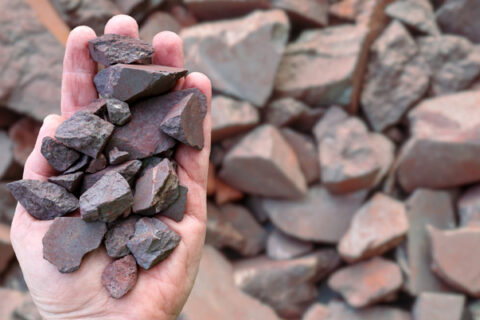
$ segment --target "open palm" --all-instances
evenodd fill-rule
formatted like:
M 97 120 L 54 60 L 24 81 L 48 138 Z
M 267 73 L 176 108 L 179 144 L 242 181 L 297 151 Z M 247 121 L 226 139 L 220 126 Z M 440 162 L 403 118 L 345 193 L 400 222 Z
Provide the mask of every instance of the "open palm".
M 119 300 L 111 298 L 101 284 L 101 275 L 106 265 L 112 261 L 103 247 L 87 255 L 78 271 L 68 274 L 60 274 L 55 267 L 43 259 L 42 239 L 52 222 L 36 220 L 28 214 L 22 206 L 18 205 L 12 225 L 11 236 L 13 246 L 31 294 L 42 316 L 47 319 L 175 319 L 183 306 L 192 287 L 197 272 L 205 235 L 206 205 L 206 184 L 210 146 L 210 109 L 204 121 L 205 148 L 201 151 L 197 151 L 187 146 L 181 146 L 177 149 L 176 158 L 180 183 L 189 188 L 185 217 L 179 224 L 167 218 L 161 219 L 182 237 L 181 243 L 166 260 L 147 271 L 140 269 L 136 286 L 129 294 Z M 40 153 L 41 140 L 46 136 L 53 137 L 57 127 L 67 118 L 97 97 L 93 82 L 93 78 L 97 70 L 96 64 L 90 58 L 87 43 L 96 36 L 93 30 L 87 27 L 78 27 L 69 34 L 63 66 L 61 115 L 51 115 L 46 118 L 40 131 L 34 151 L 29 157 L 25 166 L 24 179 L 36 179 L 45 181 L 56 173 Z M 181 39 L 172 32 L 160 32 L 153 40 L 154 53 L 153 63 L 183 68 L 183 47 Z M 133 18 L 123 15 L 112 17 L 105 27 L 105 33 L 112 33 L 138 37 L 138 26 Z M 211 98 L 211 85 L 207 77 L 198 73 L 191 73 L 177 84 L 176 89 L 197 88 L 207 96 L 209 107 Z

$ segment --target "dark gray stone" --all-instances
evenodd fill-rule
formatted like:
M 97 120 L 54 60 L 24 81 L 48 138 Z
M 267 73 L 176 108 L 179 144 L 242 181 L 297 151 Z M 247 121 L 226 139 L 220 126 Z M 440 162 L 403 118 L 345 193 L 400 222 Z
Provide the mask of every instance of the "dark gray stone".
M 93 174 L 89 174 L 85 175 L 84 180 L 82 186 L 82 190 L 83 192 L 88 189 L 92 186 L 106 174 L 113 171 L 118 173 L 124 177 L 128 182 L 130 184 L 132 184 L 135 177 L 140 170 L 142 166 L 142 162 L 138 160 L 133 160 L 114 166 L 110 166 L 98 172 Z
M 67 191 L 72 192 L 76 191 L 80 185 L 84 174 L 83 172 L 78 172 L 74 173 L 57 176 L 53 176 L 48 179 L 48 181 L 58 185 L 65 188 Z
M 77 172 L 81 170 L 85 169 L 86 166 L 88 166 L 91 159 L 91 158 L 86 155 L 82 155 L 82 156 L 75 164 L 65 171 L 64 170 L 63 174 L 69 174 Z
M 161 212 L 162 215 L 170 218 L 178 222 L 182 220 L 183 219 L 186 207 L 188 188 L 184 186 L 180 185 L 178 185 L 179 193 L 179 195 L 176 201 L 168 207 L 168 208 Z
M 132 238 L 135 232 L 135 225 L 139 218 L 132 216 L 127 219 L 123 220 L 117 220 L 109 229 L 105 237 L 105 245 L 108 255 L 113 258 L 119 258 L 128 255 L 130 252 L 127 246 L 128 241 Z
M 41 152 L 44 157 L 53 168 L 58 171 L 65 171 L 75 163 L 81 156 L 81 154 L 74 150 L 67 147 L 61 143 L 56 141 L 52 138 L 47 136 L 42 141 Z
M 131 113 L 128 104 L 119 100 L 115 99 L 106 99 L 106 105 L 108 113 L 109 121 L 115 125 L 120 126 L 125 124 L 131 120 Z
M 95 173 L 105 168 L 107 164 L 107 160 L 105 156 L 102 154 L 100 154 L 96 159 L 92 159 L 89 164 L 85 171 L 88 173 Z

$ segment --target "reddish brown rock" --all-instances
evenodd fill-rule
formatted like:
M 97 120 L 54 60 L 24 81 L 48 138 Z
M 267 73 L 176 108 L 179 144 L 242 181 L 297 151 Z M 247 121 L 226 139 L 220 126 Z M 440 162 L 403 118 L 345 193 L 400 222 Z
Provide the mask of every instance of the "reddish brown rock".
M 273 101 L 266 106 L 265 115 L 265 122 L 272 124 L 278 127 L 288 126 L 297 121 L 305 114 L 309 111 L 309 107 L 303 103 L 292 98 L 287 97 L 285 98 L 281 98 Z
M 119 34 L 105 34 L 89 41 L 88 45 L 91 57 L 95 61 L 106 66 L 117 64 L 151 64 L 154 51 L 151 45 L 139 39 Z
M 140 38 L 148 42 L 148 43 L 152 43 L 155 35 L 160 32 L 165 31 L 171 31 L 178 34 L 181 30 L 181 26 L 177 20 L 169 13 L 160 11 L 156 11 L 149 15 L 146 21 L 142 25 L 140 29 Z
M 397 19 L 416 30 L 434 36 L 440 35 L 440 31 L 435 19 L 435 15 L 432 4 L 427 0 L 404 0 L 402 1 L 394 1 L 386 7 L 385 12 L 388 16 L 394 19 Z
M 131 113 L 128 104 L 119 100 L 115 99 L 106 99 L 106 106 L 108 114 L 108 118 L 110 122 L 117 126 L 121 126 L 125 124 L 131 120 Z
M 58 185 L 65 188 L 67 191 L 72 193 L 76 191 L 81 184 L 84 174 L 83 172 L 77 172 L 75 173 L 68 174 L 57 176 L 53 176 L 49 178 L 48 177 L 48 181 Z
M 404 204 L 381 193 L 377 193 L 372 199 L 360 208 L 353 217 L 349 229 L 342 238 L 338 246 L 338 250 L 343 259 L 349 262 L 352 262 L 374 256 L 380 255 L 396 246 L 403 241 L 408 230 L 409 226 Z
M 3 273 L 10 261 L 13 257 L 14 253 L 10 239 L 10 227 L 2 223 L 0 223 L 0 273 Z
M 245 246 L 246 240 L 241 232 L 235 228 L 232 222 L 227 219 L 214 204 L 207 200 L 207 217 L 206 228 L 207 230 L 205 243 L 213 246 L 219 249 L 226 247 L 228 247 L 238 251 L 242 251 L 242 248 Z
M 108 292 L 110 296 L 116 299 L 119 299 L 126 295 L 135 285 L 137 280 L 137 265 L 135 259 L 132 255 L 128 255 L 107 265 L 102 274 L 102 284 Z
M 120 165 L 110 166 L 96 173 L 92 174 L 86 174 L 83 181 L 82 188 L 83 192 L 90 188 L 106 174 L 110 172 L 117 172 L 126 179 L 129 184 L 132 184 L 137 174 L 140 170 L 142 166 L 142 162 L 138 160 L 132 160 L 121 164 Z
M 179 184 L 178 187 L 179 191 L 179 195 L 177 199 L 166 209 L 161 212 L 161 215 L 168 217 L 178 222 L 182 220 L 184 216 L 186 208 L 187 200 L 188 188 Z
M 465 308 L 465 297 L 462 295 L 449 293 L 451 294 L 441 293 L 425 292 L 418 297 L 413 308 L 413 316 L 415 320 L 461 320 L 468 319 Z
M 96 249 L 100 246 L 106 231 L 106 225 L 102 222 L 87 223 L 80 218 L 74 217 L 60 217 L 55 219 L 43 239 L 43 255 L 45 259 L 57 267 L 58 270 L 63 273 L 69 273 L 78 270 L 84 256 L 88 253 Z
M 443 4 L 437 12 L 437 21 L 443 32 L 451 34 L 451 33 L 465 36 L 475 43 L 480 43 L 480 22 L 477 18 L 480 13 L 480 4 L 474 0 L 449 0 Z
M 106 157 L 102 154 L 100 154 L 96 159 L 92 159 L 89 163 L 89 164 L 85 171 L 87 173 L 95 173 L 104 169 L 105 169 L 106 165 L 107 165 L 107 161 Z
M 468 189 L 459 199 L 457 203 L 457 208 L 460 220 L 459 219 L 459 224 L 461 227 L 469 225 L 475 225 L 480 224 L 480 187 L 477 185 Z
M 219 179 L 217 179 L 215 185 L 216 190 L 215 191 L 215 202 L 217 205 L 221 205 L 230 202 L 232 202 L 243 199 L 244 195 L 242 192 L 226 184 Z
M 22 304 L 23 300 L 24 294 L 18 291 L 5 288 L 0 288 L 0 298 L 2 302 L 2 305 L 0 309 L 0 319 L 11 319 L 12 315 L 16 308 Z
M 106 107 L 106 99 L 102 98 L 98 98 L 100 99 L 95 99 L 87 105 L 82 107 L 81 109 L 85 111 L 87 111 L 102 118 L 106 115 L 107 112 Z
M 266 253 L 269 258 L 277 260 L 286 260 L 294 258 L 308 253 L 313 250 L 313 244 L 309 242 L 300 240 L 289 236 L 276 229 L 274 229 L 269 235 L 267 240 L 266 249 Z
M 130 252 L 127 246 L 128 241 L 134 236 L 135 230 L 135 225 L 138 220 L 138 217 L 129 217 L 128 219 L 122 220 L 117 220 L 109 229 L 105 236 L 105 245 L 108 255 L 113 258 L 120 258 L 125 256 L 129 254 Z
M 407 312 L 397 308 L 382 306 L 375 306 L 364 309 L 355 309 L 350 307 L 346 304 L 338 301 L 333 301 L 326 305 L 318 303 L 313 304 L 305 314 L 302 320 L 412 320 L 411 315 Z
M 42 141 L 41 152 L 44 157 L 53 168 L 58 171 L 65 171 L 70 167 L 80 158 L 81 154 L 74 150 L 67 147 L 61 143 L 56 141 L 52 138 L 47 136 Z
M 20 165 L 24 165 L 28 157 L 33 150 L 40 127 L 41 127 L 39 123 L 31 118 L 27 117 L 23 117 L 12 125 L 8 130 L 8 134 L 10 138 L 14 144 L 13 154 L 15 161 L 19 163 Z M 2 114 L 0 117 L 4 117 Z
M 75 173 L 85 169 L 89 164 L 91 160 L 91 158 L 90 157 L 86 155 L 82 155 L 78 161 L 73 164 L 70 168 L 63 172 L 64 175 L 69 174 Z
M 114 147 L 108 154 L 109 162 L 112 165 L 117 165 L 122 163 L 128 160 L 129 156 L 128 152 L 122 151 L 121 152 L 118 148 Z
M 328 285 L 335 291 L 340 293 L 352 307 L 357 308 L 364 307 L 389 298 L 393 294 L 401 287 L 403 281 L 400 268 L 394 263 L 379 257 L 376 257 L 369 260 L 355 264 L 341 269 L 336 272 L 329 278 Z

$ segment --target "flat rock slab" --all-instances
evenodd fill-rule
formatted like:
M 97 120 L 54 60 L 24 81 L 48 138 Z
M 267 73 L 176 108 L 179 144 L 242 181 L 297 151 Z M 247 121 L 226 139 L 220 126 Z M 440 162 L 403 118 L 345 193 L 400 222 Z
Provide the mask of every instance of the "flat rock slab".
M 68 174 L 57 176 L 53 176 L 49 178 L 48 177 L 48 181 L 58 185 L 66 189 L 67 191 L 72 193 L 76 191 L 81 184 L 84 174 L 83 172 L 77 172 L 75 173 Z
M 129 102 L 143 98 L 160 95 L 169 91 L 173 88 L 178 80 L 187 74 L 187 70 L 182 68 L 178 68 L 156 65 L 138 65 L 118 64 L 109 67 L 101 71 L 95 76 L 94 81 L 97 90 L 100 95 L 105 98 L 114 98 L 122 101 Z
M 278 127 L 288 126 L 295 122 L 310 109 L 306 104 L 290 97 L 286 97 L 275 100 L 271 102 L 266 106 L 265 113 L 265 122 L 272 124 Z
M 342 302 L 333 300 L 327 305 L 316 303 L 311 306 L 302 319 L 305 320 L 412 320 L 410 313 L 398 308 L 383 306 L 374 306 L 364 309 L 355 309 Z
M 93 158 L 97 158 L 103 149 L 107 141 L 111 135 L 115 126 L 88 112 L 82 111 L 78 111 L 70 118 L 64 121 L 57 129 L 55 133 L 55 138 L 60 142 L 67 146 Z
M 105 245 L 108 255 L 113 258 L 120 258 L 125 256 L 129 254 L 130 252 L 127 246 L 128 241 L 134 236 L 135 230 L 135 225 L 139 218 L 136 217 L 130 217 L 124 220 L 117 220 L 114 225 L 110 227 L 105 237 Z
M 91 187 L 98 181 L 106 174 L 112 172 L 117 172 L 125 178 L 129 184 L 132 184 L 136 176 L 140 170 L 142 166 L 142 162 L 138 160 L 131 160 L 126 162 L 119 165 L 110 166 L 100 171 L 93 174 L 86 174 L 82 186 L 82 190 L 83 192 L 87 190 Z
M 391 3 L 386 7 L 385 12 L 388 16 L 394 19 L 397 19 L 416 30 L 433 36 L 437 36 L 440 35 L 440 30 L 436 22 L 436 18 L 432 4 L 427 0 L 404 0 Z
M 106 34 L 91 40 L 88 43 L 90 54 L 93 60 L 106 66 L 120 63 L 125 64 L 151 64 L 154 51 L 153 47 L 146 42 L 139 39 L 117 34 Z
M 135 259 L 132 255 L 128 255 L 107 265 L 102 274 L 102 284 L 108 292 L 110 296 L 116 299 L 119 299 L 126 295 L 135 285 L 137 280 L 137 265 Z
M 88 223 L 77 217 L 61 217 L 55 219 L 43 239 L 43 257 L 58 268 L 61 273 L 69 273 L 79 269 L 83 258 L 86 254 L 96 249 L 100 246 L 107 229 L 105 223 L 99 222 Z
M 129 184 L 123 176 L 116 172 L 112 172 L 106 174 L 90 188 L 86 192 L 82 194 L 79 200 L 81 216 L 85 221 L 89 222 L 96 221 L 111 222 L 115 220 L 121 215 L 129 211 L 133 203 L 133 195 Z
M 425 292 L 420 295 L 415 302 L 413 309 L 413 316 L 415 320 L 459 320 L 468 319 L 465 315 L 466 312 L 465 307 L 466 300 L 464 295 L 449 293 L 443 293 Z
M 117 150 L 119 149 L 115 147 L 108 153 L 108 157 L 110 165 L 117 165 L 122 163 L 128 160 L 129 156 L 128 152 Z
M 128 104 L 122 101 L 115 99 L 106 99 L 106 105 L 109 121 L 115 125 L 121 126 L 125 124 L 131 120 L 131 113 Z
M 67 147 L 61 143 L 56 141 L 50 137 L 45 137 L 42 141 L 41 152 L 42 154 L 48 162 L 55 170 L 63 172 L 73 165 L 81 156 L 81 154 L 74 150 Z
M 182 220 L 184 216 L 186 208 L 188 188 L 184 186 L 180 185 L 178 185 L 179 190 L 179 194 L 177 200 L 174 202 L 166 209 L 161 212 L 161 215 L 173 219 L 173 220 L 178 222 Z
M 142 268 L 147 270 L 153 267 L 161 261 L 167 258 L 179 244 L 181 240 L 180 236 L 172 230 L 165 224 L 159 220 L 154 218 L 142 218 L 135 224 L 135 233 L 128 243 L 128 247 L 134 256 L 137 262 Z
M 289 236 L 276 229 L 269 234 L 267 241 L 266 248 L 266 253 L 269 258 L 277 260 L 286 260 L 294 258 L 302 255 L 308 253 L 313 250 L 314 246 L 311 242 L 303 241 Z
M 53 183 L 34 180 L 20 180 L 7 184 L 7 187 L 11 192 L 15 198 L 26 210 L 30 215 L 40 220 L 50 220 L 71 213 L 79 208 L 79 203 L 77 198 L 70 193 L 65 188 Z

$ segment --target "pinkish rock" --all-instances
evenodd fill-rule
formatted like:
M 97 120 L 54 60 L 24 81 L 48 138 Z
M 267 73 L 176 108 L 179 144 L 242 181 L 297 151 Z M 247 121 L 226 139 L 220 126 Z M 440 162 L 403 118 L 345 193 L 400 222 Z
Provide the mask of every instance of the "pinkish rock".
M 364 309 L 355 309 L 350 307 L 346 304 L 338 301 L 331 301 L 328 305 L 324 305 L 317 303 L 313 304 L 311 308 L 304 314 L 303 320 L 413 320 L 409 313 L 400 309 L 384 306 L 374 306 Z
M 480 13 L 480 4 L 475 0 L 447 0 L 437 12 L 437 21 L 443 32 L 445 33 L 462 35 L 468 38 L 473 42 L 480 43 L 480 22 L 477 18 Z
M 163 4 L 165 4 L 163 0 L 114 0 L 115 4 L 119 7 L 122 12 L 131 16 L 137 21 L 143 21 L 148 14 L 156 10 Z
M 328 0 L 307 0 L 303 1 L 289 0 L 272 0 L 271 5 L 272 7 L 284 10 L 288 13 L 291 20 L 295 23 L 299 25 L 308 26 L 324 26 L 328 25 L 328 12 L 329 4 Z
M 156 11 L 149 15 L 147 19 L 140 28 L 140 38 L 148 42 L 148 43 L 152 43 L 155 35 L 160 32 L 165 31 L 170 31 L 176 33 L 180 33 L 181 26 L 177 20 L 169 13 L 160 11 Z
M 424 292 L 417 298 L 413 308 L 413 316 L 415 320 L 463 320 L 469 318 L 466 314 L 465 305 L 465 298 L 463 295 L 448 293 L 442 293 Z
M 265 115 L 265 122 L 274 125 L 278 127 L 288 126 L 296 122 L 311 109 L 305 104 L 299 101 L 292 98 L 287 97 L 285 98 L 281 98 L 273 101 L 266 106 Z
M 462 227 L 469 225 L 475 225 L 480 224 L 480 188 L 477 184 L 476 186 L 470 187 L 459 199 L 457 203 L 457 208 L 460 220 L 458 224 Z
M 270 0 L 249 0 L 239 1 L 217 0 L 184 0 L 185 3 L 190 11 L 198 18 L 202 20 L 212 20 L 236 17 L 244 15 L 258 9 L 268 9 Z
M 102 284 L 108 292 L 110 296 L 116 299 L 119 299 L 126 295 L 135 285 L 137 280 L 137 265 L 135 259 L 132 255 L 128 255 L 107 265 L 102 274 L 102 279 L 101 277 Z
M 109 164 L 113 165 L 117 165 L 127 161 L 130 156 L 129 156 L 128 152 L 122 151 L 121 151 L 116 147 L 115 147 L 108 153 L 109 163 Z
M 272 259 L 279 260 L 286 260 L 294 258 L 308 253 L 313 250 L 313 244 L 309 242 L 300 240 L 289 236 L 276 229 L 269 234 L 267 241 L 266 250 L 267 256 Z
M 15 161 L 24 166 L 28 157 L 33 150 L 40 127 L 39 123 L 31 118 L 27 117 L 23 117 L 12 125 L 8 130 L 8 134 L 10 138 L 14 144 L 13 154 Z
M 246 240 L 241 232 L 235 228 L 232 222 L 227 219 L 223 215 L 218 208 L 218 207 L 209 201 L 207 201 L 207 207 L 206 238 L 205 243 L 219 249 L 226 247 L 231 248 L 237 251 L 242 251 L 243 247 L 245 246 Z
M 218 205 L 222 205 L 230 202 L 234 202 L 243 199 L 244 195 L 244 193 L 226 184 L 219 179 L 217 179 L 215 183 L 215 203 Z
M 440 31 L 436 21 L 434 10 L 432 4 L 427 0 L 403 0 L 401 1 L 394 1 L 386 7 L 385 12 L 391 19 L 396 19 L 418 31 L 434 36 L 440 36 Z
M 117 64 L 151 64 L 154 51 L 151 45 L 139 39 L 119 34 L 105 34 L 89 41 L 88 45 L 91 57 L 95 61 L 106 66 Z
M 318 144 L 321 141 L 329 131 L 333 130 L 335 127 L 349 118 L 349 116 L 344 109 L 338 106 L 332 106 L 327 109 L 324 115 L 315 125 L 313 129 L 313 134 L 315 137 Z
M 106 157 L 102 154 L 100 154 L 96 159 L 92 159 L 85 170 L 86 173 L 95 173 L 104 169 L 105 169 L 106 165 L 107 165 L 107 161 Z

